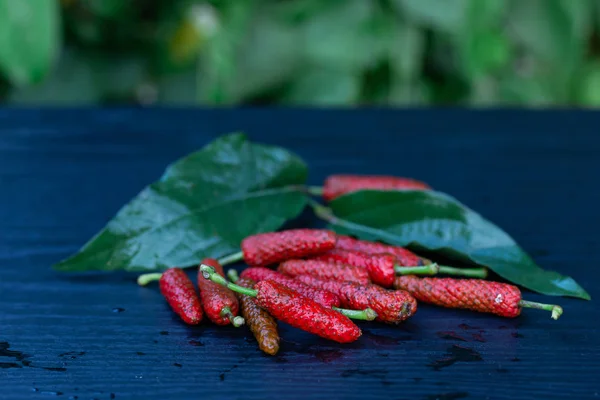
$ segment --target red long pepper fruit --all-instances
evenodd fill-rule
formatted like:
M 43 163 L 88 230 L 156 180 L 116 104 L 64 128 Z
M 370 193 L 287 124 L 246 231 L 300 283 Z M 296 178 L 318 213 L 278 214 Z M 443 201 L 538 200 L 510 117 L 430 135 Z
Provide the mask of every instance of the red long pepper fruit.
M 292 277 L 300 275 L 309 275 L 324 280 L 347 281 L 365 285 L 371 283 L 367 270 L 363 268 L 350 265 L 329 262 L 309 259 L 310 260 L 288 260 L 280 264 L 277 270 L 282 273 Z
M 325 181 L 323 189 L 323 199 L 328 202 L 338 197 L 348 193 L 369 189 L 374 190 L 428 190 L 432 188 L 429 185 L 423 182 L 414 179 L 382 175 L 358 175 L 338 174 L 336 175 L 330 175 Z
M 198 286 L 200 290 L 200 294 L 202 305 L 207 316 L 212 322 L 218 325 L 225 325 L 232 324 L 237 327 L 241 326 L 245 320 L 239 315 L 239 302 L 235 294 L 230 290 L 209 280 L 204 279 L 200 270 L 198 273 Z M 217 260 L 210 258 L 206 258 L 200 263 L 211 266 L 220 276 L 224 277 L 224 272 L 222 267 Z
M 337 235 L 337 239 L 335 249 L 351 251 L 358 251 L 370 254 L 377 254 L 386 253 L 394 255 L 399 265 L 408 266 L 418 266 L 430 264 L 430 260 L 422 258 L 411 251 L 405 248 L 398 246 L 389 245 L 381 243 L 357 239 L 344 235 Z
M 336 295 L 330 292 L 312 287 L 304 284 L 292 278 L 270 269 L 262 267 L 253 267 L 245 269 L 241 272 L 240 277 L 249 279 L 257 282 L 269 279 L 286 286 L 310 298 L 326 307 L 340 307 L 340 298 Z
M 179 268 L 170 268 L 163 273 L 159 280 L 160 291 L 170 306 L 182 319 L 186 323 L 192 325 L 197 325 L 203 320 L 203 314 L 201 304 L 192 281 L 191 281 L 183 270 Z
M 559 306 L 530 302 L 522 300 L 521 292 L 515 285 L 477 279 L 431 278 L 420 278 L 413 276 L 403 276 L 395 278 L 394 287 L 408 291 L 419 301 L 449 308 L 467 309 L 480 312 L 490 313 L 509 318 L 516 317 L 520 314 L 523 307 L 536 308 L 551 311 L 553 319 L 557 319 L 562 313 L 562 308 Z
M 272 232 L 253 235 L 246 238 L 242 241 L 241 245 L 244 261 L 251 266 L 265 266 L 278 263 L 288 259 L 309 257 L 318 254 L 323 253 L 334 248 L 336 240 L 335 232 L 319 229 L 296 229 L 276 232 Z
M 414 314 L 417 310 L 417 303 L 414 297 L 402 290 L 387 290 L 372 284 L 366 285 L 362 285 L 350 282 L 328 281 L 318 279 L 311 276 L 303 275 L 295 278 L 297 280 L 307 285 L 329 291 L 339 296 L 343 307 L 354 309 L 361 309 L 370 308 L 376 312 L 378 316 L 376 320 L 387 323 L 393 324 L 397 324 L 405 320 Z
M 348 343 L 356 341 L 362 334 L 361 330 L 346 316 L 330 308 L 324 306 L 301 294 L 281 284 L 271 280 L 264 280 L 255 284 L 254 289 L 245 288 L 228 282 L 223 278 L 215 274 L 210 266 L 201 265 L 200 269 L 204 274 L 204 278 L 213 279 L 220 284 L 225 285 L 231 289 L 255 298 L 257 304 L 275 318 L 295 327 L 327 339 L 342 343 Z
M 373 283 L 386 287 L 391 287 L 395 276 L 396 256 L 389 254 L 380 254 L 372 255 L 362 252 L 341 250 L 335 249 L 326 253 L 312 258 L 314 260 L 349 265 L 365 269 Z

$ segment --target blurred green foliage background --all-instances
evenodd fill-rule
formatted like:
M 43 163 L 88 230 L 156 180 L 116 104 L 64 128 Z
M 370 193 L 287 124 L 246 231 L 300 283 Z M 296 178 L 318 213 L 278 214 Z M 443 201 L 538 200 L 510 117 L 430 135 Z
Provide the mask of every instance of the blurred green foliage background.
M 360 106 L 364 105 L 425 106 L 435 105 L 544 107 L 551 106 L 597 107 L 600 103 L 600 0 L 170 0 L 0 0 L 0 98 L 3 103 L 34 105 L 149 104 Z

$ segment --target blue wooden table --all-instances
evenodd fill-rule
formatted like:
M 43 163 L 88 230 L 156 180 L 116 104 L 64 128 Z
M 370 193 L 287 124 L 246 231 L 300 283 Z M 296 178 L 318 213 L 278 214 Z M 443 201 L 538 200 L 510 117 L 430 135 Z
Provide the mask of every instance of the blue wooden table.
M 293 398 L 330 399 L 586 399 L 600 398 L 600 315 L 597 301 L 600 294 L 600 134 L 600 115 L 591 113 L 424 111 L 319 111 L 67 110 L 29 111 L 0 109 L 0 377 L 0 399 L 42 399 L 46 398 L 241 399 Z M 417 314 L 400 328 L 362 322 L 364 337 L 353 345 L 338 345 L 282 325 L 283 346 L 277 358 L 260 354 L 248 330 L 208 326 L 188 328 L 174 317 L 155 286 L 142 289 L 135 284 L 135 275 L 124 273 L 63 275 L 49 267 L 73 252 L 108 221 L 118 209 L 148 183 L 159 177 L 168 162 L 199 148 L 218 136 L 236 130 L 245 130 L 253 141 L 281 145 L 299 154 L 310 166 L 310 184 L 320 184 L 329 173 L 381 173 L 415 177 L 451 194 L 505 229 L 545 268 L 571 275 L 591 293 L 592 302 L 527 294 L 534 301 L 558 301 L 566 311 L 559 321 L 552 321 L 547 313 L 531 310 L 512 320 L 464 311 L 447 310 L 421 305 Z M 291 226 L 321 226 L 308 212 Z

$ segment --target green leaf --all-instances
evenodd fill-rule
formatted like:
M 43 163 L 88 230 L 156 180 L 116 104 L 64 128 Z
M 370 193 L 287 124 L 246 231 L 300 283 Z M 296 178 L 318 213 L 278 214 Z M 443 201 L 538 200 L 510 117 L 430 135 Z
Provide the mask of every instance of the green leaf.
M 511 53 L 510 44 L 505 35 L 498 32 L 483 31 L 478 33 L 473 32 L 463 44 L 462 52 L 463 50 L 462 59 L 465 71 L 471 79 L 477 79 L 484 76 L 490 72 L 494 72 L 507 65 L 511 57 Z
M 571 21 L 571 26 L 573 30 L 573 34 L 581 40 L 587 40 L 593 29 L 594 15 L 594 0 L 579 0 L 575 1 L 569 0 L 561 0 L 561 5 L 568 15 Z
M 421 82 L 417 81 L 413 83 L 399 80 L 396 80 L 392 85 L 390 89 L 389 104 L 397 106 L 404 106 L 408 105 L 410 106 L 427 104 L 429 95 L 427 86 Z
M 562 295 L 590 299 L 590 295 L 571 278 L 561 275 L 556 272 L 543 270 L 520 248 L 508 234 L 475 212 L 448 195 L 432 191 L 409 191 L 397 192 L 375 191 L 362 191 L 343 196 L 330 203 L 335 216 L 342 220 L 333 223 L 332 229 L 339 233 L 350 234 L 367 240 L 380 240 L 394 245 L 407 246 L 416 250 L 430 250 L 452 259 L 459 261 L 488 267 L 502 277 L 514 283 L 546 295 Z
M 237 54 L 237 73 L 233 83 L 235 98 L 241 99 L 260 94 L 278 87 L 293 77 L 298 66 L 300 55 L 297 45 L 300 39 L 299 30 L 289 24 L 278 19 L 274 13 L 270 13 L 268 6 L 256 11 L 256 16 L 245 35 L 245 39 L 239 48 Z
M 360 76 L 352 72 L 339 72 L 313 69 L 309 70 L 298 76 L 297 80 L 293 83 L 287 96 L 285 102 L 292 105 L 301 105 L 335 106 L 352 105 L 357 101 L 360 93 Z
M 76 254 L 57 264 L 54 268 L 63 271 L 106 270 L 150 271 L 161 270 L 174 266 L 186 267 L 196 264 L 204 257 L 221 257 L 238 251 L 243 238 L 252 234 L 276 230 L 288 220 L 297 216 L 306 205 L 306 196 L 293 185 L 305 184 L 308 169 L 298 157 L 280 148 L 250 143 L 243 134 L 229 134 L 214 141 L 202 149 L 170 165 L 160 180 L 147 187 L 119 211 L 115 217 Z
M 403 18 L 387 15 L 386 23 L 387 29 L 387 44 L 390 72 L 390 80 L 387 99 L 388 105 L 420 105 L 426 103 L 426 95 L 423 82 L 419 81 L 423 66 L 426 43 L 425 32 L 416 25 Z
M 469 0 L 466 18 L 455 38 L 456 47 L 460 62 L 460 75 L 469 81 L 471 88 L 469 102 L 473 105 L 493 105 L 497 100 L 497 84 L 492 75 L 507 67 L 511 59 L 511 44 L 503 30 L 503 21 L 507 8 L 505 0 Z
M 87 55 L 86 60 L 91 67 L 94 77 L 94 82 L 99 93 L 102 93 L 103 97 L 125 98 L 132 97 L 135 92 L 144 82 L 146 78 L 148 70 L 146 60 L 142 57 L 134 54 L 117 57 L 98 52 Z
M 220 11 L 219 18 L 212 16 L 212 12 L 206 11 L 206 18 L 214 19 L 215 29 L 208 36 L 198 64 L 198 77 L 199 87 L 203 90 L 199 95 L 200 101 L 207 104 L 233 104 L 240 100 L 236 97 L 234 83 L 238 72 L 236 55 L 250 25 L 252 16 L 252 2 L 228 2 Z
M 484 1 L 478 0 L 469 0 L 467 12 L 467 22 L 464 27 L 467 30 L 473 32 L 479 32 L 484 30 L 488 30 L 495 27 L 499 28 L 505 14 L 507 6 L 506 0 L 488 0 Z
M 304 40 L 303 45 L 307 64 L 333 70 L 350 71 L 358 71 L 376 65 L 384 55 L 386 42 L 378 33 L 379 27 L 376 22 L 377 10 L 373 2 L 361 0 L 344 0 L 326 3 L 327 8 L 312 16 L 303 24 Z
M 472 82 L 472 88 L 469 100 L 473 106 L 489 106 L 493 107 L 497 103 L 498 99 L 498 89 L 496 80 L 495 80 L 488 76 L 482 76 Z
M 584 44 L 578 37 L 579 35 L 573 27 L 574 22 L 561 0 L 530 0 L 526 1 L 514 0 L 511 3 L 509 28 L 515 41 L 547 63 L 553 63 L 557 68 L 566 69 L 568 73 L 571 67 L 580 55 Z
M 87 0 L 87 6 L 90 12 L 97 16 L 105 18 L 112 18 L 117 19 L 127 17 L 131 17 L 132 11 L 135 8 L 134 3 L 129 2 L 125 2 L 121 0 Z
M 598 2 L 592 2 L 592 7 L 591 5 L 592 10 L 592 14 L 593 24 L 596 29 L 600 29 L 600 3 Z
M 584 71 L 579 87 L 578 99 L 581 104 L 588 107 L 600 107 L 600 64 L 596 62 L 597 63 L 590 63 Z
M 555 98 L 551 90 L 551 83 L 545 77 L 536 74 L 532 76 L 522 77 L 511 74 L 503 78 L 500 84 L 500 91 L 505 103 L 512 105 L 523 105 L 529 107 L 548 107 L 555 103 Z
M 0 0 L 0 69 L 14 85 L 20 86 L 39 82 L 45 77 L 56 58 L 61 39 L 60 28 L 60 13 L 58 0 L 46 0 L 42 1 L 36 0 Z
M 96 82 L 94 75 L 93 67 L 88 59 L 83 58 L 81 53 L 65 49 L 54 71 L 41 83 L 37 85 L 16 88 L 8 95 L 8 100 L 11 104 L 20 105 L 34 105 L 71 106 L 94 105 L 101 100 L 102 90 Z
M 520 54 L 520 67 L 517 71 L 521 77 L 530 80 L 538 80 L 544 84 L 544 89 L 551 97 L 551 104 L 569 104 L 572 100 L 577 72 L 581 67 L 582 62 L 587 51 L 588 38 L 581 36 L 586 28 L 574 25 L 578 23 L 585 24 L 580 20 L 582 10 L 563 0 L 530 0 L 526 1 L 512 0 L 510 4 L 509 25 L 509 32 L 516 48 Z
M 401 20 L 390 27 L 390 40 L 388 40 L 389 50 L 390 64 L 396 78 L 400 80 L 411 80 L 417 77 L 422 67 L 425 48 L 425 35 L 423 31 L 419 29 L 414 25 L 406 21 Z
M 166 105 L 189 105 L 197 103 L 198 99 L 197 97 L 199 90 L 198 85 L 199 83 L 196 75 L 196 71 L 194 69 L 174 74 L 162 75 L 157 82 L 158 98 L 157 100 L 159 104 Z
M 410 19 L 416 22 L 432 28 L 436 30 L 453 33 L 460 29 L 466 17 L 469 5 L 469 0 L 394 0 L 393 4 L 404 14 Z
M 232 2 L 221 11 L 214 34 L 208 36 L 205 48 L 202 53 L 198 73 L 199 96 L 204 103 L 227 104 L 239 103 L 254 96 L 260 96 L 267 92 L 277 89 L 290 80 L 297 69 L 301 55 L 297 47 L 301 39 L 300 31 L 293 23 L 282 17 L 280 9 L 250 2 Z

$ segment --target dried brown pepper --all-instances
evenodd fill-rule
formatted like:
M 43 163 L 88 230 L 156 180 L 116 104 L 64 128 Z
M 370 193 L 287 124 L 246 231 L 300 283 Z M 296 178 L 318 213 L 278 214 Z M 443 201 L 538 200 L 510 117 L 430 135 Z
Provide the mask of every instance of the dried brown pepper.
M 247 325 L 257 341 L 260 349 L 264 352 L 271 355 L 276 355 L 279 350 L 280 342 L 280 338 L 278 332 L 277 322 L 269 313 L 258 306 L 253 298 L 245 294 L 240 293 L 236 293 L 240 303 L 240 311 L 245 320 Z M 240 286 L 252 289 L 254 288 L 255 282 L 249 279 L 231 279 L 237 278 L 237 274 L 228 274 L 229 279 Z

